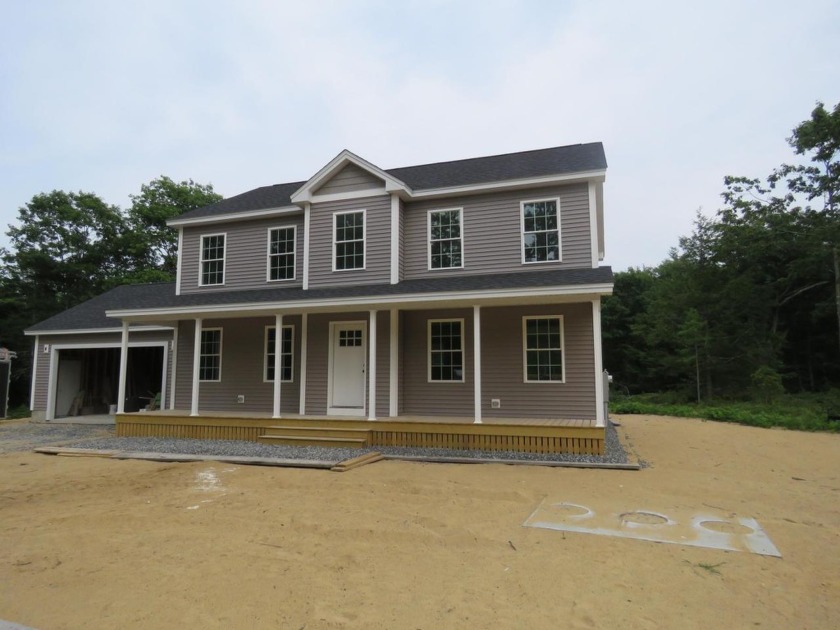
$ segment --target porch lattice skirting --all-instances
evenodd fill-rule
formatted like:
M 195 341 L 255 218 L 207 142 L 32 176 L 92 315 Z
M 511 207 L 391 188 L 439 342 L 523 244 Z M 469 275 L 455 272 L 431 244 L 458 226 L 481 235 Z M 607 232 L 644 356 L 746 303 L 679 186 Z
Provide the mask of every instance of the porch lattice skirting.
M 316 417 L 278 418 L 258 418 L 174 415 L 170 412 L 166 415 L 153 415 L 148 413 L 118 414 L 116 418 L 117 435 L 123 437 L 157 437 L 254 441 L 278 444 L 353 446 L 365 447 L 392 446 L 440 448 L 468 450 L 505 451 L 546 454 L 562 453 L 603 455 L 605 432 L 603 427 L 569 425 L 587 425 L 580 421 L 552 424 L 514 424 L 498 423 L 470 424 L 468 418 L 459 423 L 450 419 L 445 421 L 415 420 L 404 418 L 373 421 Z

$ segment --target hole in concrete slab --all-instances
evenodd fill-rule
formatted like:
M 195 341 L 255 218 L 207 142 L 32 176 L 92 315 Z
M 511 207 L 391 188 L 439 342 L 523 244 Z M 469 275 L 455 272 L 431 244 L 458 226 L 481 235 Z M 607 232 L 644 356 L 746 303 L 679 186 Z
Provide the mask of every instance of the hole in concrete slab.
M 721 521 L 707 520 L 699 523 L 700 526 L 706 529 L 717 532 L 729 534 L 750 534 L 755 531 L 751 528 L 740 524 L 727 521 Z
M 622 523 L 629 523 L 651 525 L 661 525 L 667 523 L 668 519 L 660 515 L 648 512 L 638 511 L 621 514 L 619 518 Z
M 551 507 L 562 516 L 582 516 L 590 514 L 591 510 L 583 506 L 569 503 L 557 503 Z

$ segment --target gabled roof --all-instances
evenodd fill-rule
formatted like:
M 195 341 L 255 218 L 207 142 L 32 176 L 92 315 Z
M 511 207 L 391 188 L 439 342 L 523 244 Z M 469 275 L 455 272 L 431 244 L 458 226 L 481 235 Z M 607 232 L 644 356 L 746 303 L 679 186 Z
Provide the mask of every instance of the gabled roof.
M 602 172 L 608 167 L 602 143 L 596 142 L 428 164 L 383 170 L 346 150 L 342 152 L 307 182 L 296 182 L 262 187 L 180 215 L 172 223 L 255 211 L 284 208 L 295 209 L 295 199 L 299 201 L 335 172 L 351 161 L 386 181 L 386 190 L 406 190 L 408 194 L 433 190 L 520 180 L 525 180 L 579 173 Z

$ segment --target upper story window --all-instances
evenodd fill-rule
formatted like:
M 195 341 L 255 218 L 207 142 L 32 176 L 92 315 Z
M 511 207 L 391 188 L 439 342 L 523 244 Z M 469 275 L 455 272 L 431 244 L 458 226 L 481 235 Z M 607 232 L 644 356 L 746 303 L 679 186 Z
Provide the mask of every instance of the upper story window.
M 428 211 L 429 248 L 429 269 L 463 268 L 463 246 L 462 209 Z
M 268 281 L 291 280 L 295 278 L 295 261 L 296 227 L 292 227 L 270 228 L 268 232 Z
M 222 342 L 222 328 L 208 328 L 201 330 L 199 368 L 199 380 L 204 382 L 211 381 L 217 382 L 221 380 Z
M 334 256 L 334 270 L 365 269 L 365 210 L 334 214 L 334 238 L 333 242 Z
M 523 263 L 531 263 L 560 261 L 559 199 L 547 199 L 545 200 L 525 201 L 521 203 Z
M 293 382 L 293 326 L 290 325 L 282 327 L 283 335 L 281 342 L 281 382 Z M 270 326 L 266 328 L 266 340 L 264 368 L 264 380 L 272 383 L 275 379 L 275 352 L 276 326 Z
M 216 285 L 220 285 L 224 284 L 225 250 L 226 234 L 215 234 L 201 236 L 200 281 L 200 286 Z
M 429 320 L 428 329 L 429 367 L 428 378 L 429 382 L 464 382 L 463 343 L 463 319 L 455 320 Z
M 548 317 L 523 317 L 523 328 L 524 376 L 525 382 L 564 382 L 564 349 L 563 316 L 550 316 Z

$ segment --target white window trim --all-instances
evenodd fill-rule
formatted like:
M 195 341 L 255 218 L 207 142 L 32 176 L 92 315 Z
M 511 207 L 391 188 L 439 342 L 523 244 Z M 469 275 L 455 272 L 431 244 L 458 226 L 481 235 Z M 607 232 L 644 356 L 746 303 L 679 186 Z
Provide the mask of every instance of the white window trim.
M 464 211 L 463 207 L 433 209 L 427 211 L 427 262 L 428 270 L 432 272 L 446 271 L 452 269 L 463 269 L 465 266 L 464 243 Z M 432 214 L 442 212 L 451 212 L 456 210 L 459 214 L 460 238 L 459 236 L 461 255 L 461 263 L 459 266 L 432 268 L 432 249 L 431 220 Z M 439 239 L 442 240 L 456 240 L 454 239 Z
M 201 334 L 203 338 L 204 332 L 219 331 L 219 379 L 202 379 L 200 375 L 201 369 L 200 361 L 203 356 L 215 356 L 213 355 L 204 355 L 199 348 L 199 382 L 205 383 L 214 382 L 221 382 L 222 378 L 223 356 L 223 327 L 215 327 L 211 328 L 207 328 L 201 328 Z
M 566 371 L 565 332 L 564 319 L 564 315 L 535 315 L 531 316 L 522 316 L 522 348 L 523 370 L 523 382 L 537 384 L 560 384 L 565 383 Z M 527 344 L 527 320 L 539 320 L 541 319 L 558 319 L 560 324 L 560 343 L 562 380 L 528 380 L 528 374 L 527 353 L 528 349 Z
M 430 384 L 454 384 L 466 382 L 465 345 L 465 322 L 464 318 L 444 318 L 440 319 L 427 319 L 427 382 Z M 453 322 L 459 322 L 461 327 L 461 354 L 462 376 L 460 380 L 432 380 L 432 347 L 431 332 L 433 323 L 451 323 Z
M 268 338 L 269 330 L 277 328 L 275 325 L 266 325 L 264 330 L 263 349 L 263 383 L 274 383 L 273 379 L 268 379 Z M 294 383 L 294 372 L 295 366 L 294 362 L 295 348 L 295 336 L 293 323 L 288 325 L 284 324 L 281 328 L 291 330 L 291 380 L 285 380 L 281 379 L 281 383 Z M 281 341 L 281 350 L 282 348 L 282 339 Z M 282 367 L 282 358 L 281 360 L 281 369 Z
M 562 262 L 563 255 L 562 246 L 561 213 L 560 197 L 553 197 L 551 198 L 529 199 L 520 201 L 520 244 L 521 262 L 528 265 L 539 264 L 552 264 Z M 536 261 L 526 261 L 525 256 L 525 248 L 524 239 L 525 235 L 524 222 L 524 205 L 532 203 L 538 203 L 548 201 L 554 201 L 556 205 L 557 219 L 558 251 L 558 256 L 557 260 Z
M 226 273 L 227 269 L 226 258 L 228 241 L 226 232 L 201 234 L 199 238 L 199 260 L 198 281 L 200 287 L 208 286 L 213 287 L 224 286 L 226 281 Z M 203 255 L 204 251 L 203 242 L 205 238 L 213 237 L 216 236 L 224 236 L 224 242 L 222 259 L 222 282 L 220 283 L 205 284 L 203 281 L 203 263 L 208 261 L 204 260 Z
M 297 262 L 297 225 L 284 225 L 274 226 L 267 228 L 267 236 L 266 281 L 271 283 L 280 282 L 288 282 L 296 280 Z M 271 255 L 272 230 L 293 229 L 293 267 L 292 265 L 293 274 L 291 278 L 271 279 Z
M 366 270 L 367 258 L 367 228 L 366 209 L 357 209 L 333 213 L 332 230 L 332 271 L 341 273 L 346 272 L 362 271 Z M 361 212 L 363 216 L 363 237 L 362 241 L 363 245 L 363 265 L 361 268 L 344 269 L 337 269 L 336 264 L 336 253 L 337 249 L 336 232 L 337 216 L 348 214 L 356 214 Z

